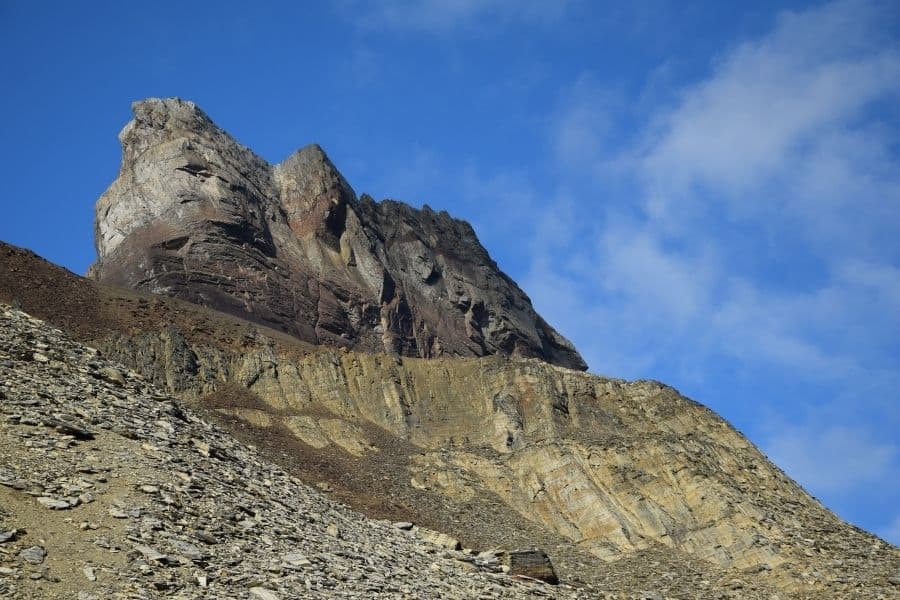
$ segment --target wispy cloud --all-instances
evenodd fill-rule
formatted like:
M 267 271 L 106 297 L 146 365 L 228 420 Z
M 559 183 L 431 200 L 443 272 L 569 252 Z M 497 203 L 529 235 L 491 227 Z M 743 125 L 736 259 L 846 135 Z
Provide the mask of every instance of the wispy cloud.
M 895 158 L 890 149 L 897 141 L 896 131 L 880 126 L 874 112 L 900 100 L 900 52 L 877 35 L 878 10 L 864 2 L 839 2 L 810 13 L 784 13 L 773 32 L 761 40 L 743 44 L 716 64 L 712 77 L 684 90 L 681 103 L 673 110 L 657 115 L 636 158 L 648 192 L 645 208 L 659 219 L 678 219 L 678 213 L 702 211 L 709 196 L 697 192 L 710 191 L 734 219 L 768 217 L 776 211 L 802 228 L 800 233 L 830 240 L 835 232 L 834 224 L 816 215 L 834 216 L 863 208 L 876 211 L 883 200 L 872 198 L 874 177 L 879 192 L 900 190 L 900 176 L 892 169 Z M 888 209 L 891 216 L 900 217 L 896 204 Z
M 557 224 L 552 243 L 535 245 L 527 287 L 539 308 L 583 349 L 594 369 L 629 376 L 654 376 L 660 368 L 684 381 L 701 380 L 726 359 L 754 373 L 778 374 L 806 386 L 826 386 L 831 396 L 801 399 L 809 410 L 827 410 L 832 421 L 795 423 L 768 430 L 759 442 L 801 482 L 830 495 L 848 492 L 865 481 L 900 481 L 900 457 L 894 442 L 900 422 L 900 409 L 888 398 L 899 375 L 900 342 L 900 167 L 897 101 L 900 97 L 900 45 L 880 27 L 884 5 L 852 0 L 780 15 L 768 35 L 739 44 L 711 63 L 707 77 L 688 83 L 656 105 L 646 96 L 638 106 L 623 107 L 586 74 L 563 96 L 551 138 L 561 167 L 584 175 L 581 198 L 593 192 L 597 199 L 580 203 L 580 214 L 566 219 L 567 203 L 547 205 L 543 219 Z M 616 119 L 638 123 L 638 135 L 624 145 Z M 900 498 L 900 486 L 893 484 L 890 494 Z
M 555 21 L 564 14 L 569 3 L 565 0 L 550 2 L 539 0 L 382 0 L 374 2 L 363 2 L 356 0 L 345 0 L 339 4 L 347 16 L 360 27 L 370 29 L 387 28 L 391 29 L 430 32 L 444 32 L 487 23 L 502 23 L 514 21 L 537 22 Z
M 766 443 L 765 450 L 773 460 L 806 485 L 814 494 L 825 493 L 845 493 L 852 490 L 857 490 L 862 486 L 885 482 L 896 470 L 900 447 L 895 443 L 873 439 L 870 432 L 862 428 L 837 425 L 820 428 L 812 427 L 782 426 Z
M 714 64 L 708 78 L 683 88 L 678 105 L 647 114 L 639 141 L 626 151 L 609 140 L 609 93 L 591 90 L 584 79 L 574 85 L 553 131 L 558 157 L 568 164 L 587 164 L 592 176 L 629 181 L 632 198 L 599 205 L 591 225 L 579 224 L 577 244 L 585 252 L 584 238 L 596 240 L 582 276 L 595 281 L 606 297 L 665 319 L 670 330 L 713 329 L 740 358 L 768 358 L 788 366 L 818 370 L 843 366 L 840 350 L 821 343 L 840 330 L 860 337 L 868 326 L 851 315 L 866 306 L 887 307 L 885 299 L 897 297 L 899 245 L 896 241 L 900 219 L 900 162 L 892 150 L 899 140 L 895 129 L 883 125 L 884 109 L 900 96 L 900 56 L 895 45 L 877 35 L 877 10 L 867 3 L 843 2 L 805 13 L 784 13 L 768 36 L 738 46 Z
M 614 144 L 612 139 L 616 120 L 622 119 L 624 101 L 620 95 L 604 88 L 589 74 L 583 74 L 567 91 L 565 99 L 555 117 L 553 141 L 553 148 L 557 161 L 568 170 L 589 168 L 603 156 L 613 150 Z

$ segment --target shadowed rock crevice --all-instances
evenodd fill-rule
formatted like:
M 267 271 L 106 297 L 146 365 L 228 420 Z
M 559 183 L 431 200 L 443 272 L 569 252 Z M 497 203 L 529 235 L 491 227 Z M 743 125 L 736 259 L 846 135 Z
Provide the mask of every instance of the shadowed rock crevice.
M 498 355 L 536 358 L 581 371 L 587 367 L 573 346 L 536 314 L 527 296 L 492 260 L 469 224 L 425 207 L 420 211 L 397 201 L 376 202 L 366 195 L 360 198 L 318 145 L 308 145 L 273 167 L 216 126 L 195 104 L 177 99 L 149 99 L 133 104 L 134 119 L 119 134 L 124 156 L 118 177 L 97 203 L 95 227 L 98 259 L 88 273 L 99 281 L 179 297 L 277 328 L 310 342 L 420 357 Z

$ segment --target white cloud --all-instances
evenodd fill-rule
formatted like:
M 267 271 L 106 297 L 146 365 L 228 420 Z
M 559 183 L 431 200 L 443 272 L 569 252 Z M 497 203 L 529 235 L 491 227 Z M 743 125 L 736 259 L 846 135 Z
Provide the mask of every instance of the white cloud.
M 345 13 L 359 26 L 370 29 L 387 28 L 402 30 L 423 31 L 432 33 L 449 31 L 480 24 L 513 21 L 542 22 L 558 20 L 565 12 L 569 3 L 564 0 L 549 2 L 542 0 L 382 0 L 375 2 L 363 2 L 355 0 L 346 0 L 340 3 Z
M 879 6 L 864 2 L 838 2 L 802 13 L 784 13 L 765 37 L 740 44 L 714 63 L 707 78 L 687 85 L 647 114 L 649 100 L 623 109 L 622 119 L 642 122 L 634 145 L 623 150 L 609 124 L 617 118 L 609 94 L 584 75 L 562 99 L 553 138 L 556 157 L 568 172 L 581 171 L 586 188 L 571 192 L 582 199 L 598 194 L 598 200 L 545 205 L 543 230 L 553 232 L 532 247 L 532 269 L 525 283 L 540 312 L 574 341 L 594 370 L 626 377 L 656 377 L 661 372 L 699 390 L 722 364 L 738 365 L 752 390 L 753 380 L 790 381 L 781 398 L 759 397 L 754 416 L 741 418 L 760 435 L 769 456 L 799 482 L 834 506 L 851 498 L 865 485 L 882 484 L 885 499 L 900 494 L 900 446 L 896 441 L 900 415 L 896 402 L 900 324 L 900 133 L 896 106 L 900 95 L 900 46 L 879 29 Z M 698 397 L 702 401 L 740 412 L 724 398 Z M 900 538 L 897 521 L 881 533 L 895 541 Z M 774 428 L 762 415 L 779 414 Z
M 710 304 L 714 272 L 714 258 L 700 252 L 682 251 L 665 247 L 664 241 L 645 229 L 632 229 L 622 224 L 614 224 L 604 228 L 599 238 L 598 253 L 604 267 L 602 273 L 596 273 L 597 283 L 607 294 L 624 295 L 629 306 L 643 312 L 645 323 L 652 324 L 663 318 L 675 330 L 702 317 Z
M 679 106 L 656 116 L 643 144 L 634 157 L 648 191 L 645 208 L 656 219 L 678 222 L 682 215 L 706 211 L 709 197 L 724 205 L 733 219 L 764 218 L 794 219 L 792 224 L 812 239 L 831 238 L 842 229 L 835 226 L 835 217 L 876 212 L 900 218 L 900 181 L 890 149 L 899 141 L 896 130 L 879 126 L 870 109 L 900 100 L 900 52 L 877 35 L 878 6 L 865 2 L 837 2 L 814 11 L 782 14 L 773 32 L 759 40 L 744 43 L 716 64 L 709 79 L 684 89 Z M 857 225 L 871 227 L 876 224 L 854 219 Z M 892 196 L 872 198 L 873 191 Z
M 584 168 L 603 153 L 609 151 L 608 140 L 613 125 L 612 120 L 615 114 L 621 112 L 622 102 L 614 93 L 604 89 L 589 75 L 583 75 L 568 91 L 566 99 L 556 117 L 553 141 L 557 161 L 567 169 Z
M 871 432 L 858 427 L 832 426 L 821 429 L 794 427 L 785 427 L 763 445 L 768 456 L 813 493 L 834 493 L 843 494 L 857 492 L 861 486 L 874 483 L 892 481 L 899 469 L 896 463 L 900 448 L 894 443 L 880 442 L 871 438 Z
M 708 78 L 682 87 L 678 102 L 644 116 L 638 143 L 623 152 L 610 137 L 610 94 L 595 84 L 589 75 L 580 77 L 564 99 L 553 137 L 558 159 L 576 167 L 585 165 L 592 181 L 613 181 L 615 190 L 630 182 L 632 199 L 624 192 L 592 214 L 583 214 L 569 233 L 571 248 L 537 246 L 535 264 L 553 263 L 554 257 L 578 247 L 578 281 L 593 281 L 593 289 L 580 285 L 585 304 L 602 302 L 631 334 L 661 339 L 683 336 L 695 353 L 729 355 L 743 361 L 775 365 L 831 379 L 862 373 L 865 353 L 879 352 L 889 341 L 885 331 L 898 332 L 900 320 L 892 309 L 900 287 L 900 164 L 895 149 L 900 140 L 889 109 L 900 96 L 900 55 L 896 42 L 878 33 L 879 6 L 865 2 L 836 2 L 804 13 L 782 13 L 769 35 L 739 45 L 713 64 Z M 666 344 L 657 344 L 659 361 L 668 360 Z M 647 344 L 634 344 L 635 350 L 646 351 Z M 635 362 L 647 364 L 646 357 L 634 356 Z M 549 305 L 550 321 L 558 317 Z

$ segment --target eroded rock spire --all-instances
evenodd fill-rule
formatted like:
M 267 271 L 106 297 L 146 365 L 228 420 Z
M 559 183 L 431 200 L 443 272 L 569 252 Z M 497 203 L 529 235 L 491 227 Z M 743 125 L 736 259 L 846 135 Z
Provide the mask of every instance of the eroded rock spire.
M 536 358 L 579 370 L 587 367 L 575 348 L 535 312 L 528 297 L 491 259 L 469 224 L 426 208 L 419 210 L 395 201 L 375 202 L 367 196 L 359 197 L 317 144 L 303 148 L 278 165 L 270 165 L 218 127 L 194 103 L 176 99 L 147 99 L 133 104 L 134 119 L 120 133 L 124 156 L 118 177 L 98 201 L 95 224 L 98 259 L 89 274 L 108 283 L 171 295 L 274 326 L 310 342 L 422 357 L 499 355 Z

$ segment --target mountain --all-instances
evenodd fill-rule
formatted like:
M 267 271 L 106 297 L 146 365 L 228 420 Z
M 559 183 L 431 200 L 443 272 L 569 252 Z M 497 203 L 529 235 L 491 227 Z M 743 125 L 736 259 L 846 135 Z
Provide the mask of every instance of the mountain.
M 895 596 L 900 550 L 840 520 L 791 481 L 730 426 L 708 410 L 658 383 L 610 380 L 529 360 L 512 361 L 499 358 L 421 360 L 317 347 L 276 330 L 177 299 L 100 284 L 50 264 L 29 251 L 0 243 L 0 301 L 23 308 L 91 347 L 90 356 L 123 363 L 161 391 L 150 396 L 172 394 L 181 410 L 195 413 L 256 449 L 264 460 L 374 518 L 411 522 L 452 536 L 474 550 L 544 548 L 562 580 L 592 597 L 877 598 Z M 49 365 L 16 362 L 33 348 L 46 354 L 59 346 L 31 332 L 0 338 L 4 383 L 33 381 L 45 393 L 29 393 L 22 406 L 11 406 L 9 392 L 0 399 L 5 412 L 32 410 L 28 437 L 8 416 L 0 420 L 0 444 L 5 468 L 22 463 L 34 442 L 20 441 L 47 435 L 34 428 L 38 415 L 72 415 L 91 422 L 92 411 L 78 404 L 80 395 L 58 397 L 54 390 L 66 386 L 72 371 L 48 371 L 36 377 L 29 369 Z M 0 482 L 0 531 L 35 528 L 47 514 L 15 509 L 35 505 L 29 490 L 17 491 Z M 0 542 L 0 578 L 23 576 L 19 555 Z M 29 467 L 31 473 L 53 473 L 58 456 L 51 454 Z M 74 538 L 67 552 L 89 550 L 97 537 Z M 130 393 L 115 409 L 129 413 L 137 396 Z M 54 570 L 53 576 L 80 584 L 82 575 L 69 569 L 69 579 Z M 222 465 L 211 461 L 196 470 L 216 474 Z M 60 351 L 51 364 L 69 364 L 68 351 Z M 130 462 L 124 472 L 145 468 Z
M 437 534 L 405 523 L 370 520 L 321 495 L 140 377 L 40 321 L 0 303 L 0 593 L 3 598 L 104 600 L 118 598 L 249 598 L 255 600 L 299 598 L 530 598 L 536 593 L 561 598 L 584 597 L 566 585 L 550 591 L 542 582 L 516 577 L 516 561 L 499 553 L 466 553 L 441 546 Z
M 349 286 L 354 267 L 336 261 L 350 226 L 328 247 L 329 211 L 296 211 L 289 233 L 272 234 L 273 224 L 251 230 L 271 233 L 270 256 L 243 228 L 290 196 L 276 191 L 246 203 L 231 203 L 204 190 L 214 174 L 190 188 L 172 165 L 181 164 L 183 145 L 196 144 L 196 128 L 173 124 L 173 106 L 206 123 L 203 156 L 250 156 L 191 104 L 172 100 L 137 103 L 136 120 L 123 131 L 123 173 L 98 204 L 98 262 L 87 280 L 15 247 L 0 243 L 0 299 L 52 324 L 121 370 L 131 369 L 161 393 L 177 399 L 173 406 L 210 424 L 230 444 L 252 446 L 266 470 L 278 468 L 372 518 L 415 524 L 426 538 L 447 546 L 452 561 L 456 547 L 512 553 L 538 548 L 547 554 L 562 587 L 529 587 L 527 595 L 579 594 L 589 598 L 888 598 L 900 594 L 900 549 L 840 520 L 776 467 L 740 433 L 708 409 L 658 382 L 609 379 L 569 368 L 543 347 L 457 346 L 458 314 L 443 310 L 434 325 L 425 306 L 443 306 L 449 273 L 467 268 L 434 250 L 441 277 L 426 277 L 440 293 L 428 299 L 390 247 L 401 243 L 375 215 L 387 210 L 425 217 L 397 203 L 347 200 L 343 219 L 385 239 L 375 254 L 415 316 L 413 331 L 445 329 L 441 354 L 420 352 L 424 345 L 371 344 L 376 329 L 353 326 L 331 338 L 293 320 L 298 312 L 278 313 L 266 290 L 296 293 L 298 307 L 313 284 L 292 290 L 302 278 Z M 74 413 L 86 429 L 91 415 L 54 408 L 56 383 L 50 382 L 46 394 L 30 393 L 14 419 L 0 422 L 10 462 L 34 455 L 23 440 L 21 412 L 27 409 L 25 427 L 42 426 L 38 413 L 50 413 L 51 424 Z M 20 346 L 38 350 L 53 364 L 77 360 L 69 352 L 53 359 L 29 333 L 0 339 L 10 377 L 24 383 L 33 377 L 34 361 Z M 203 168 L 230 181 L 275 181 L 279 167 L 230 172 L 224 159 Z M 509 308 L 491 289 L 466 288 L 495 317 Z M 169 434 L 171 447 L 190 446 L 193 428 Z M 14 554 L 2 553 L 0 566 L 25 577 Z M 24 469 L 34 474 L 52 470 L 53 454 Z M 195 467 L 213 478 L 222 464 L 211 460 Z M 418 239 L 425 226 L 407 222 L 406 239 Z M 519 288 L 494 269 L 503 290 L 514 295 Z M 455 243 L 435 237 L 422 246 L 443 249 Z M 28 503 L 27 490 L 17 490 L 2 498 Z M 283 493 L 263 486 L 257 503 Z M 302 530 L 292 529 L 298 552 L 305 552 Z M 124 411 L 141 397 L 132 392 L 117 408 Z M 291 272 L 280 284 L 266 269 Z M 201 593 L 182 586 L 157 594 Z M 191 189 L 205 199 L 178 202 Z M 133 135 L 139 120 L 151 131 Z M 139 406 L 134 418 L 152 423 Z M 126 471 L 139 470 L 144 463 L 129 462 Z M 397 329 L 381 340 L 403 338 Z M 280 527 L 265 518 L 263 528 Z
M 119 133 L 124 155 L 118 177 L 97 203 L 95 228 L 98 260 L 89 273 L 99 281 L 178 297 L 275 327 L 309 342 L 419 357 L 500 355 L 537 358 L 571 368 L 587 368 L 571 344 L 537 315 L 524 292 L 498 268 L 467 223 L 426 207 L 419 211 L 399 202 L 359 198 L 318 145 L 304 147 L 278 165 L 271 166 L 220 129 L 193 103 L 175 99 L 151 99 L 133 103 L 134 119 Z

